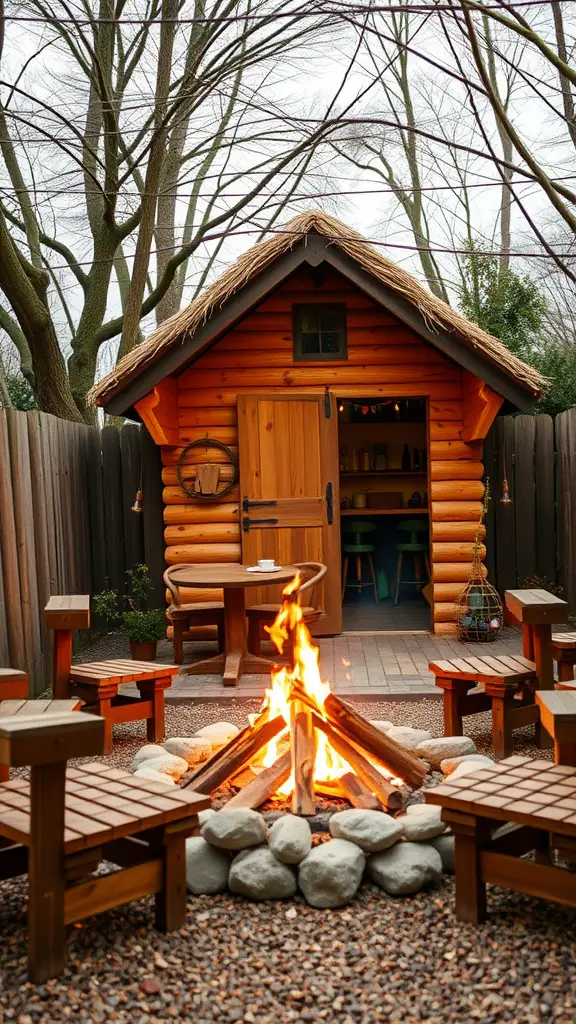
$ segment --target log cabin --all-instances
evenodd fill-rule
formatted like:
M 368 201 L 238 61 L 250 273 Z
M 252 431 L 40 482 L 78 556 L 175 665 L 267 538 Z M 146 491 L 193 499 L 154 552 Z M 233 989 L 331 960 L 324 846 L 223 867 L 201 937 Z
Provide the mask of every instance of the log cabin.
M 329 566 L 320 600 L 324 613 L 314 629 L 318 636 L 349 630 L 430 629 L 441 635 L 456 631 L 456 601 L 468 579 L 484 496 L 482 442 L 497 415 L 531 407 L 545 386 L 542 377 L 498 341 L 434 295 L 351 228 L 321 211 L 299 215 L 249 250 L 194 301 L 167 321 L 92 389 L 91 398 L 109 413 L 141 420 L 162 452 L 166 563 L 253 563 L 268 556 L 282 563 L 319 559 Z M 229 487 L 223 497 L 202 500 L 180 481 L 193 481 L 206 466 L 219 465 L 217 491 Z M 186 601 L 219 600 L 217 591 L 190 590 L 182 595 Z M 279 599 L 278 587 L 254 592 L 254 602 Z M 397 589 L 398 553 L 403 541 L 418 548 L 406 551 Z M 193 441 L 207 442 L 185 452 Z M 371 524 L 360 533 L 358 523 Z

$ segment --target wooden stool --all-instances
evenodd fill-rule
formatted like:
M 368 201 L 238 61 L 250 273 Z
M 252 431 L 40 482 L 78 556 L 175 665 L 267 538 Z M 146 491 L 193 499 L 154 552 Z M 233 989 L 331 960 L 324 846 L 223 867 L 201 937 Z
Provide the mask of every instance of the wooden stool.
M 536 702 L 540 709 L 540 716 L 542 724 L 554 741 L 554 749 L 555 763 L 576 767 L 576 692 L 562 691 L 556 691 L 536 692 Z
M 7 668 L 0 668 L 0 701 L 12 699 L 27 699 L 29 694 L 28 685 L 28 678 L 27 673 L 14 669 L 6 667 Z
M 361 520 L 354 520 L 342 523 L 342 532 L 352 534 L 352 542 L 343 543 L 342 550 L 344 557 L 343 562 L 342 599 L 344 599 L 346 587 L 355 587 L 359 589 L 366 587 L 373 587 L 376 605 L 379 603 L 377 584 L 373 560 L 372 556 L 375 550 L 374 544 L 364 543 L 363 536 L 375 532 L 377 527 L 375 523 Z M 356 562 L 356 580 L 348 582 L 349 555 L 355 556 Z M 371 582 L 362 582 L 363 571 L 362 566 L 362 556 L 366 557 L 371 578 Z
M 278 613 L 280 606 L 274 603 L 249 606 L 246 610 L 246 615 L 248 622 L 248 634 L 247 643 L 250 653 L 257 656 L 261 655 L 261 642 L 264 628 L 272 625 Z M 326 576 L 327 568 L 322 562 L 306 562 L 304 563 L 294 563 L 295 567 L 300 573 L 302 581 L 297 593 L 297 600 L 300 605 L 302 594 L 307 593 L 307 597 L 317 597 L 316 588 Z M 304 622 L 308 625 L 319 620 L 324 614 L 323 608 L 319 604 L 301 606 Z M 283 654 L 289 654 L 291 645 L 290 638 L 284 646 Z
M 111 753 L 113 741 L 113 725 L 138 720 L 146 720 L 147 741 L 157 743 L 165 738 L 164 691 L 172 685 L 172 678 L 178 671 L 178 666 L 118 659 L 109 661 L 88 663 L 71 667 L 69 675 L 69 692 L 84 701 L 83 711 L 101 716 L 105 720 L 104 735 L 104 753 Z M 139 690 L 140 697 L 125 696 L 118 693 L 119 686 L 134 682 Z
M 410 533 L 410 540 L 396 544 L 397 561 L 396 583 L 394 605 L 398 604 L 401 585 L 410 584 L 418 587 L 422 586 L 422 570 L 424 566 L 428 582 L 431 576 L 429 556 L 429 544 L 418 540 L 418 535 L 428 532 L 428 524 L 417 519 L 402 521 L 397 526 L 397 530 Z M 412 554 L 414 558 L 414 580 L 402 580 L 403 559 L 405 554 Z
M 43 719 L 64 713 L 78 711 L 82 702 L 78 699 L 74 698 L 69 700 L 49 700 L 8 699 L 0 701 L 0 718 L 7 718 L 36 717 L 41 715 Z M 8 763 L 0 763 L 0 783 L 9 780 L 10 771 Z
M 574 680 L 574 665 L 576 665 L 576 632 L 569 633 L 552 634 L 552 654 L 553 658 L 557 663 L 557 674 L 559 683 Z
M 537 740 L 539 744 L 539 711 L 534 698 L 537 681 L 534 663 L 521 656 L 485 657 L 467 656 L 466 659 L 456 659 L 429 662 L 429 668 L 435 675 L 435 684 L 444 691 L 444 736 L 463 735 L 462 716 L 492 710 L 492 726 L 493 748 L 496 757 L 506 757 L 512 752 L 512 730 L 534 723 L 537 728 Z M 476 687 L 476 693 L 468 692 Z
M 61 714 L 56 716 L 18 717 L 0 720 L 0 755 L 8 764 L 19 767 L 31 765 L 30 779 L 19 777 L 0 785 L 0 878 L 6 879 L 28 874 L 28 963 L 30 980 L 37 985 L 63 972 L 66 950 L 66 926 L 152 893 L 155 898 L 155 925 L 164 932 L 183 928 L 186 920 L 185 839 L 197 830 L 197 812 L 208 807 L 211 799 L 195 792 L 140 778 L 101 762 L 83 763 L 80 768 L 67 767 L 66 760 L 100 755 L 102 751 L 104 723 L 93 715 Z M 97 873 L 102 861 L 118 866 L 120 870 Z
M 538 689 L 543 690 L 553 690 L 554 684 L 552 645 L 552 625 L 566 621 L 568 610 L 568 603 L 546 591 L 538 589 L 505 590 L 505 602 L 507 610 L 517 621 L 522 623 L 524 657 L 535 661 L 538 680 Z

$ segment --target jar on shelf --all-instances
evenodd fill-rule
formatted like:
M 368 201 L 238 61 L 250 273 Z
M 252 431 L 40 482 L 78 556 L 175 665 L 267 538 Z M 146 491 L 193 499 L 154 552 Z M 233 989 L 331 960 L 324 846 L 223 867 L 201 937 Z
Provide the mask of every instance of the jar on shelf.
M 370 472 L 371 468 L 371 461 L 370 452 L 368 447 L 364 447 L 362 454 L 362 471 L 366 472 Z

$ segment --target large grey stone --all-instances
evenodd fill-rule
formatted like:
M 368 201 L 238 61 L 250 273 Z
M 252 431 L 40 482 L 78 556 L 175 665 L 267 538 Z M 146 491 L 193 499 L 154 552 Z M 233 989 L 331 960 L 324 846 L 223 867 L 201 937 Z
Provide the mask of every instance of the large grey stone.
M 430 731 L 401 726 L 394 726 L 386 731 L 387 737 L 394 740 L 405 749 L 414 750 L 422 743 L 433 738 Z
M 465 775 L 470 774 L 483 769 L 487 766 L 485 762 L 478 757 L 477 759 L 472 759 L 469 761 L 463 762 L 457 766 L 453 772 L 447 777 L 453 780 Z
M 381 731 L 387 733 L 389 729 L 393 727 L 394 723 L 390 721 L 386 720 L 371 720 L 371 724 L 377 728 Z
M 257 846 L 264 842 L 266 837 L 266 825 L 262 816 L 254 810 L 241 808 L 232 808 L 228 810 L 225 808 L 208 818 L 202 826 L 201 833 L 204 839 L 212 845 L 229 850 L 240 850 L 250 847 Z
M 212 752 L 215 752 L 224 746 L 240 732 L 239 728 L 232 723 L 224 722 L 217 722 L 201 728 L 195 733 L 195 737 L 199 737 L 209 741 L 212 748 Z
M 440 768 L 444 775 L 449 776 L 461 764 L 471 761 L 480 761 L 484 764 L 490 764 L 494 763 L 492 758 L 476 752 L 455 757 L 451 757 L 443 759 L 440 764 Z
M 443 868 L 445 872 L 453 873 L 455 869 L 455 841 L 453 835 L 442 835 L 431 840 L 430 845 L 434 847 L 440 855 L 442 860 Z
M 171 738 L 165 741 L 163 745 L 165 750 L 169 753 L 185 759 L 189 767 L 200 764 L 207 760 L 212 754 L 212 746 L 208 738 L 196 737 L 189 738 Z
M 299 865 L 298 880 L 299 886 L 310 905 L 319 908 L 331 908 L 343 906 L 352 900 L 360 884 L 365 866 L 365 856 L 362 850 L 355 844 L 343 839 L 336 838 L 314 848 Z
M 434 767 L 439 768 L 442 761 L 448 758 L 460 756 L 476 752 L 476 747 L 472 739 L 462 736 L 456 736 L 454 737 L 445 737 L 427 740 L 419 744 L 416 750 L 416 754 Z
M 337 812 L 330 817 L 329 828 L 333 837 L 347 840 L 356 844 L 366 853 L 377 852 L 388 848 L 400 839 L 403 834 L 403 825 L 401 820 L 392 818 L 387 814 L 381 811 L 356 808 Z
M 144 762 L 145 766 L 149 768 L 153 768 L 160 772 L 172 776 L 177 782 L 188 770 L 188 762 L 182 758 L 163 751 L 162 756 L 158 756 Z
M 177 784 L 176 779 L 169 775 L 159 771 L 154 768 L 149 766 L 149 762 L 144 762 L 134 773 L 134 778 L 143 778 L 158 782 L 162 782 L 172 788 Z
M 280 861 L 286 864 L 297 864 L 311 851 L 312 837 L 310 826 L 305 818 L 288 814 L 277 819 L 271 827 L 269 835 L 269 847 L 274 856 Z
M 410 895 L 418 892 L 426 886 L 438 882 L 442 873 L 442 861 L 440 853 L 430 845 L 407 842 L 402 842 L 386 851 L 372 855 L 368 860 L 367 870 L 370 878 L 386 892 L 393 895 Z
M 441 819 L 441 807 L 427 804 L 415 804 L 407 807 L 405 815 L 399 819 L 403 826 L 405 839 L 414 842 L 422 842 L 440 835 L 446 831 L 446 825 Z
M 213 847 L 200 836 L 196 836 L 186 839 L 186 875 L 188 891 L 196 895 L 220 893 L 227 889 L 231 860 L 228 854 Z
M 215 809 L 209 808 L 198 812 L 198 820 L 200 828 L 203 826 L 208 819 L 217 813 Z
M 235 857 L 231 866 L 228 882 L 230 891 L 257 900 L 289 898 L 295 894 L 297 887 L 297 881 L 294 869 L 276 859 L 267 845 L 250 850 L 244 850 Z
M 133 759 L 130 771 L 135 772 L 144 762 L 165 754 L 165 750 L 161 745 L 155 744 L 146 744 L 137 751 Z

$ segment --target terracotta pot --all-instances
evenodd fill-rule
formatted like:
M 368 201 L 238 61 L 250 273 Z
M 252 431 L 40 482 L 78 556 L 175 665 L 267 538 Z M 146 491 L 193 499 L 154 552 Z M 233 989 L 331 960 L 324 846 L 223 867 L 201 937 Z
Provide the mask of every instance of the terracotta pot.
M 157 641 L 139 642 L 134 642 L 130 641 L 130 646 L 131 656 L 133 660 L 142 661 L 155 661 L 157 653 Z

